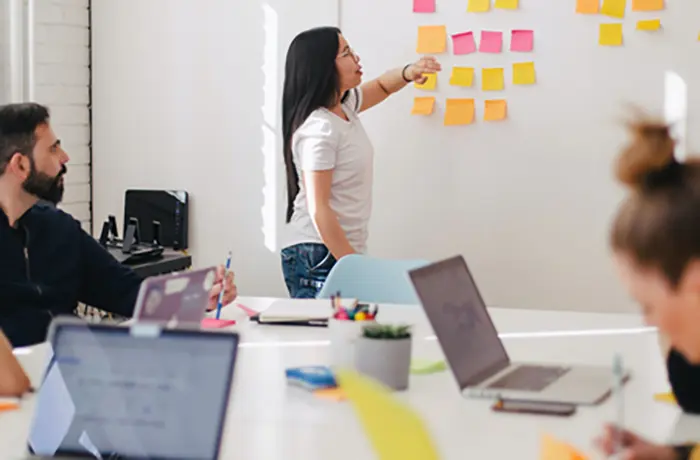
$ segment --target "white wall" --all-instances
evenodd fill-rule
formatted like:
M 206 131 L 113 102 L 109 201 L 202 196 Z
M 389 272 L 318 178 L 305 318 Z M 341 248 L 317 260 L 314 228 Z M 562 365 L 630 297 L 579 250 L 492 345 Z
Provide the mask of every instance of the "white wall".
M 320 24 L 337 24 L 337 0 L 260 0 L 241 2 L 226 0 L 98 0 L 93 3 L 92 29 L 93 85 L 93 141 L 94 215 L 96 232 L 109 213 L 122 220 L 124 191 L 131 187 L 188 189 L 192 197 L 190 250 L 197 265 L 223 263 L 227 250 L 233 250 L 233 265 L 241 293 L 252 295 L 285 295 L 276 240 L 284 210 L 284 184 L 280 136 L 279 115 L 284 56 L 289 42 L 298 31 Z

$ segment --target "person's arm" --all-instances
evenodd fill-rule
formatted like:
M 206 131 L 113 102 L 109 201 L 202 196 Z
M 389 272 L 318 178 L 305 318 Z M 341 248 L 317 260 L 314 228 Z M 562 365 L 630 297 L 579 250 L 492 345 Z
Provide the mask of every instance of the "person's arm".
M 437 72 L 441 70 L 441 66 L 434 57 L 424 57 L 415 63 L 404 67 L 388 71 L 379 77 L 364 84 L 360 87 L 362 91 L 362 104 L 359 111 L 361 112 L 370 108 L 380 103 L 392 94 L 402 89 L 409 83 L 414 81 L 420 84 L 424 83 L 427 78 L 424 74 Z
M 30 391 L 31 387 L 30 381 L 20 364 L 14 355 L 12 350 L 12 346 L 4 334 L 0 331 L 0 397 L 19 397 Z

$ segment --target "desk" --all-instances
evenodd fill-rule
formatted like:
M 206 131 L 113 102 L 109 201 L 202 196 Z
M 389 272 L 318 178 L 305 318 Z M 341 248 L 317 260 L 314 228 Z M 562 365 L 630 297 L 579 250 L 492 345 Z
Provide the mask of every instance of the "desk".
M 287 386 L 284 374 L 285 367 L 328 363 L 327 329 L 323 328 L 304 328 L 285 326 L 268 326 L 242 321 L 232 329 L 240 331 L 242 340 L 225 431 L 221 458 L 313 460 L 375 458 L 349 404 L 318 400 L 305 391 Z M 678 407 L 654 401 L 653 394 L 668 389 L 655 331 L 644 328 L 638 315 L 632 315 L 489 309 L 512 359 L 578 364 L 611 365 L 613 352 L 620 351 L 634 375 L 625 388 L 626 416 L 629 427 L 656 441 L 700 439 L 700 419 L 681 415 Z M 437 374 L 411 377 L 409 390 L 395 395 L 416 409 L 426 420 L 444 459 L 538 459 L 539 436 L 544 431 L 566 439 L 590 453 L 593 436 L 598 434 L 603 423 L 614 418 L 614 400 L 592 408 L 580 408 L 575 416 L 566 418 L 493 413 L 489 401 L 462 399 L 450 371 Z M 413 357 L 441 360 L 442 354 L 422 310 L 411 306 L 381 306 L 379 319 L 385 321 L 403 320 L 415 324 Z M 5 458 L 22 459 L 34 403 L 30 396 L 19 411 L 0 413 L 0 443 Z M 18 356 L 34 382 L 39 381 L 45 344 Z M 241 298 L 236 301 L 253 309 L 263 308 L 275 299 Z M 240 310 L 229 305 L 221 316 L 241 318 Z M 599 335 L 577 335 L 573 332 L 584 329 L 597 330 Z

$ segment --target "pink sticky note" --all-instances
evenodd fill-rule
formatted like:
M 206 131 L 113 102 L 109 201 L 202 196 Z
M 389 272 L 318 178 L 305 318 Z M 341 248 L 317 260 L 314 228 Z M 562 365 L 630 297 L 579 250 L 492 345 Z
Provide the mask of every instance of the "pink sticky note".
M 236 320 L 228 320 L 220 319 L 205 317 L 201 322 L 201 327 L 211 329 L 228 327 L 236 324 Z
M 490 53 L 500 53 L 502 48 L 502 32 L 488 31 L 481 31 L 481 38 L 479 46 L 479 52 Z
M 473 32 L 463 32 L 465 33 L 454 34 L 452 35 L 453 47 L 453 52 L 455 55 L 459 55 L 472 53 L 476 51 L 476 47 L 474 39 Z
M 413 12 L 418 13 L 435 13 L 435 0 L 413 0 Z
M 532 51 L 533 47 L 534 37 L 534 32 L 531 30 L 512 30 L 511 39 L 511 51 L 516 51 L 525 52 Z

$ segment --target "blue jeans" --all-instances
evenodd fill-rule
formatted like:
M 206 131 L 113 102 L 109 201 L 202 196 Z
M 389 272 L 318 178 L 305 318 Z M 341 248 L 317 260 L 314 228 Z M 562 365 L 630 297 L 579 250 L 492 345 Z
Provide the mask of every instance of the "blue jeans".
M 286 285 L 291 298 L 316 298 L 320 291 L 330 271 L 337 261 L 325 245 L 316 243 L 303 243 L 285 248 L 281 252 L 282 268 Z

